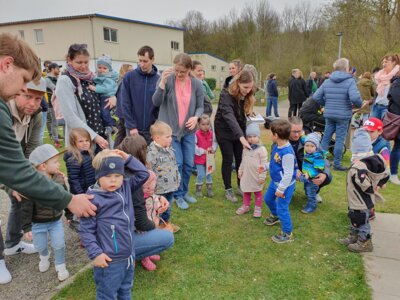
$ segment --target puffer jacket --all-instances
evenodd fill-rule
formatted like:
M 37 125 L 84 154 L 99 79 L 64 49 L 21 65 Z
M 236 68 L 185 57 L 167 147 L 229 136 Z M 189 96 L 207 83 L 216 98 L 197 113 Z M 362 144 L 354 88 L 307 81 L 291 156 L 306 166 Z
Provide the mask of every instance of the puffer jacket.
M 80 164 L 73 156 L 69 151 L 64 154 L 64 160 L 66 165 L 68 178 L 68 182 L 70 187 L 70 192 L 75 195 L 77 194 L 86 193 L 87 189 L 95 183 L 95 171 L 92 165 L 92 159 L 88 152 L 89 151 L 80 151 L 83 159 Z
M 325 80 L 324 82 L 313 95 L 312 97 L 316 102 L 325 107 L 324 110 L 324 117 L 327 118 L 342 120 L 350 120 L 352 116 L 352 108 L 353 104 L 357 108 L 361 108 L 362 101 L 355 81 L 351 74 L 341 71 L 334 71 L 329 79 Z

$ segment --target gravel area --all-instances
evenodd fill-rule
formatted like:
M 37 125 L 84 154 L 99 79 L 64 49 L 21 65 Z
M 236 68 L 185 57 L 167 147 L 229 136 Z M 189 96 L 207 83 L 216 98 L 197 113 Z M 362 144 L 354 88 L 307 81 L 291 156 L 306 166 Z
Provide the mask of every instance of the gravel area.
M 27 255 L 25 254 L 18 254 L 20 255 L 8 256 L 5 257 L 7 267 L 13 278 L 11 282 L 4 285 L 0 285 L 0 299 L 16 299 L 20 300 L 29 299 L 43 299 L 45 294 L 51 294 L 60 283 L 55 270 L 53 257 L 51 255 L 51 265 L 49 270 L 44 273 L 39 272 L 38 268 L 39 258 L 38 254 Z M 79 235 L 72 230 L 67 226 L 65 227 L 66 256 L 66 265 L 71 277 L 75 274 L 89 262 L 85 249 L 79 247 Z M 1 229 L 3 234 L 3 238 L 5 238 L 7 220 L 10 203 L 9 199 L 6 193 L 0 190 L 0 211 Z

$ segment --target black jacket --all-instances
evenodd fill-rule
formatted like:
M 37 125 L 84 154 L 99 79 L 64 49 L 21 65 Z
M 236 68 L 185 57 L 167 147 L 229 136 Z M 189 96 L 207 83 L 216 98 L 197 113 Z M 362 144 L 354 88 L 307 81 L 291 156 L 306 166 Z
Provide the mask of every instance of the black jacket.
M 288 84 L 288 97 L 291 104 L 300 104 L 304 102 L 308 97 L 309 96 L 307 90 L 306 86 L 306 82 L 301 78 L 297 79 L 292 76 Z
M 68 182 L 70 186 L 70 192 L 73 194 L 77 194 L 86 193 L 87 189 L 96 182 L 95 177 L 95 171 L 92 165 L 92 159 L 87 151 L 82 151 L 81 153 L 84 160 L 80 163 L 73 157 L 72 153 L 68 152 L 64 154 L 64 160 L 66 164 L 68 178 Z
M 155 225 L 153 221 L 149 220 L 145 204 L 145 200 L 142 188 L 141 188 L 134 191 L 132 189 L 132 198 L 134 210 L 135 220 L 135 227 L 137 231 L 150 231 L 154 229 L 155 229 Z
M 395 76 L 391 79 L 391 83 L 388 95 L 389 102 L 388 107 L 389 112 L 394 113 L 392 114 L 400 115 L 400 76 Z
M 312 122 L 316 122 L 322 125 L 326 124 L 325 123 L 325 119 L 321 113 L 319 112 L 321 108 L 321 106 L 315 101 L 310 96 L 303 104 L 299 112 L 299 116 L 303 121 L 304 125 L 310 126 Z

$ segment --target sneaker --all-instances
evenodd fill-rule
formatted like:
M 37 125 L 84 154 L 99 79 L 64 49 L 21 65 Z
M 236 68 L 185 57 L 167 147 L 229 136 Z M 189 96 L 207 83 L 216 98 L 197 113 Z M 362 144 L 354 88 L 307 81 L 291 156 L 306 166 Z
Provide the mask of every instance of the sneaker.
M 5 284 L 9 283 L 12 279 L 12 277 L 6 266 L 5 261 L 4 259 L 0 259 L 0 284 Z
M 359 238 L 356 243 L 353 243 L 348 245 L 348 249 L 349 251 L 358 253 L 365 252 L 372 252 L 373 250 L 373 246 L 372 241 L 370 238 L 362 242 Z
M 316 194 L 316 199 L 317 203 L 322 203 L 323 201 L 322 197 L 318 194 Z
M 141 265 L 142 263 L 143 268 L 149 271 L 153 271 L 156 270 L 156 266 L 153 262 L 149 257 L 147 257 L 141 260 Z
M 41 272 L 45 272 L 49 269 L 50 265 L 49 259 L 50 255 L 50 253 L 46 256 L 44 256 L 40 255 L 39 270 Z
M 262 215 L 262 208 L 259 206 L 255 206 L 253 214 L 254 219 L 255 218 L 260 218 Z
M 280 223 L 280 221 L 278 217 L 271 215 L 265 219 L 263 223 L 268 226 L 272 226 L 278 223 Z
M 197 200 L 193 197 L 188 194 L 186 194 L 183 198 L 185 201 L 192 204 L 197 202 Z
M 34 248 L 33 244 L 30 244 L 23 241 L 20 241 L 18 244 L 10 248 L 6 248 L 4 251 L 4 254 L 8 256 L 14 255 L 22 253 L 29 254 L 37 253 L 38 251 Z
M 308 205 L 305 206 L 307 207 L 305 207 L 300 211 L 305 214 L 310 214 L 314 212 L 315 212 L 316 208 L 314 208 Z
M 247 213 L 248 211 L 249 213 L 250 208 L 249 206 L 243 205 L 241 207 L 236 210 L 236 214 L 238 215 L 242 215 Z
M 59 281 L 63 281 L 67 279 L 69 277 L 69 273 L 67 269 L 65 264 L 59 264 L 61 265 L 56 265 L 55 267 Z
M 153 261 L 160 261 L 161 257 L 160 259 L 160 255 L 151 255 L 153 256 L 149 256 L 148 258 Z
M 400 181 L 397 175 L 398 174 L 393 174 L 395 175 L 390 175 L 390 182 L 396 185 L 400 185 Z
M 333 166 L 333 169 L 337 171 L 346 171 L 349 169 L 347 167 L 340 165 L 338 166 Z
M 271 237 L 272 241 L 276 243 L 285 243 L 292 242 L 294 241 L 293 234 L 291 233 L 289 234 L 281 232 L 281 233 L 278 234 Z
M 189 208 L 189 206 L 187 202 L 182 198 L 178 198 L 176 199 L 175 200 L 175 201 L 178 207 L 179 208 L 183 210 L 185 210 Z
M 225 192 L 225 199 L 233 203 L 237 203 L 238 201 L 233 192 L 232 189 L 227 189 Z
M 349 233 L 349 234 L 346 238 L 340 239 L 338 240 L 340 244 L 347 246 L 351 244 L 356 243 L 358 239 L 358 235 L 356 234 Z

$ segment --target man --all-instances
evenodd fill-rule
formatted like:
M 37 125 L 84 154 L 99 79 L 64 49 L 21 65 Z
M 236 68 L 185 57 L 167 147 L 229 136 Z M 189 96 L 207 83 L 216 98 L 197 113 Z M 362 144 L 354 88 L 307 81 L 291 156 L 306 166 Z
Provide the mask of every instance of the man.
M 121 90 L 118 94 L 118 102 L 122 103 L 120 109 L 117 108 L 117 116 L 122 117 L 125 123 L 126 133 L 128 135 L 134 136 L 140 134 L 145 138 L 148 144 L 151 142 L 150 130 L 150 126 L 154 123 L 158 116 L 158 109 L 153 104 L 152 97 L 156 89 L 156 85 L 160 77 L 157 68 L 153 65 L 154 61 L 154 52 L 152 48 L 148 46 L 143 46 L 137 51 L 138 59 L 138 67 L 134 70 L 127 73 L 124 77 L 121 84 Z
M 57 80 L 60 73 L 60 66 L 55 63 L 51 63 L 48 67 L 49 72 L 47 74 L 46 78 L 48 104 L 47 123 L 47 129 L 50 134 L 50 138 L 54 141 L 54 145 L 59 148 L 63 145 L 59 142 L 58 127 L 56 116 L 51 101 L 52 96 L 54 91 L 56 87 Z
M 324 73 L 324 75 L 319 78 L 318 87 L 318 88 L 322 85 L 325 80 L 329 78 L 331 73 L 328 71 Z

